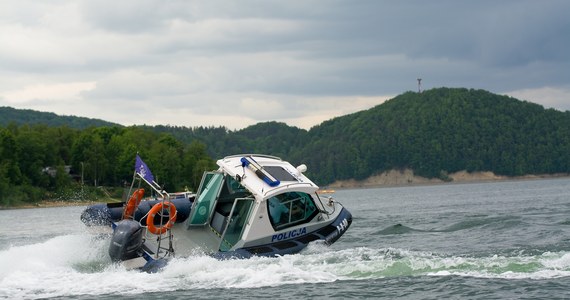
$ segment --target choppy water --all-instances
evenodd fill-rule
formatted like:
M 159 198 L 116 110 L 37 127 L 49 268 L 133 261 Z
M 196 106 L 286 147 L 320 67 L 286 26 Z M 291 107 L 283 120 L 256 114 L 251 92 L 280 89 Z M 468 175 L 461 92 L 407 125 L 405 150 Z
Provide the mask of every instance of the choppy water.
M 220 261 L 204 256 L 178 258 L 160 273 L 150 274 L 128 271 L 111 263 L 107 255 L 108 240 L 87 231 L 78 218 L 83 207 L 48 208 L 0 211 L 0 298 L 21 299 L 50 298 L 81 299 L 196 299 L 267 298 L 280 299 L 301 298 L 324 299 L 332 298 L 475 299 L 553 299 L 570 298 L 570 179 L 386 188 L 338 191 L 334 196 L 352 212 L 354 219 L 350 230 L 333 246 L 312 245 L 300 254 L 273 258 Z

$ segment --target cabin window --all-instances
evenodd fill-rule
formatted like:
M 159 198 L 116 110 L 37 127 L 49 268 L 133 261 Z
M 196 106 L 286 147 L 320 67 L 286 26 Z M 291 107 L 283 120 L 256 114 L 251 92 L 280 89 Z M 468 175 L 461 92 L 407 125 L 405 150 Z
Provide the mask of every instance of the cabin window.
M 318 212 L 312 198 L 309 194 L 301 192 L 289 192 L 277 195 L 268 199 L 267 204 L 271 223 L 275 230 L 279 230 L 303 223 L 309 222 Z

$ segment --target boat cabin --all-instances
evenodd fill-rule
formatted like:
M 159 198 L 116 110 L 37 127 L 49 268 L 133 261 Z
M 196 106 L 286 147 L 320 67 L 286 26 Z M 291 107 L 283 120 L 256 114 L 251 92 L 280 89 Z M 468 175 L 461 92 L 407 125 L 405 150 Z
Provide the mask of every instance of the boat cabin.
M 306 233 L 310 224 L 321 211 L 322 202 L 316 200 L 318 187 L 302 173 L 307 168 L 302 165 L 296 168 L 289 163 L 276 157 L 255 155 L 226 156 L 216 162 L 220 167 L 217 171 L 204 173 L 190 215 L 184 224 L 190 239 L 193 231 L 205 231 L 217 241 L 216 249 L 210 251 L 226 251 L 272 243 Z M 208 243 L 211 249 L 212 243 Z

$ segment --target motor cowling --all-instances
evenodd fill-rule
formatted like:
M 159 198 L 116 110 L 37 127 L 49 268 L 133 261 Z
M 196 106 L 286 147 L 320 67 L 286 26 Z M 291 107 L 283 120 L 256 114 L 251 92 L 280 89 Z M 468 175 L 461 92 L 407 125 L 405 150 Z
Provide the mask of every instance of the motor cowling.
M 109 248 L 109 254 L 113 262 L 122 261 L 138 257 L 140 252 L 139 251 L 142 246 L 143 240 L 143 235 L 144 231 L 142 226 L 136 221 L 127 219 L 118 222 L 115 227 Z

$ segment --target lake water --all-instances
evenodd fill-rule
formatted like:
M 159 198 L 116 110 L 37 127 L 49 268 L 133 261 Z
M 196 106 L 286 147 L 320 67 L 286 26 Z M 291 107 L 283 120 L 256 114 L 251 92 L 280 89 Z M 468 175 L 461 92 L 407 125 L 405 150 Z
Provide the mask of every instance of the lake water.
M 354 219 L 349 231 L 333 246 L 311 245 L 303 253 L 275 258 L 260 258 L 220 261 L 204 256 L 177 258 L 160 273 L 152 274 L 129 271 L 111 263 L 107 253 L 109 240 L 89 231 L 78 219 L 83 207 L 43 208 L 0 211 L 0 298 L 21 299 L 51 298 L 64 299 L 268 299 L 308 298 L 313 299 L 379 299 L 555 299 L 570 298 L 570 178 L 558 179 L 346 190 L 337 191 L 334 197 L 352 212 Z

